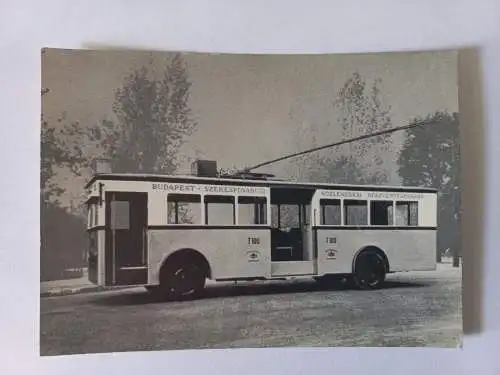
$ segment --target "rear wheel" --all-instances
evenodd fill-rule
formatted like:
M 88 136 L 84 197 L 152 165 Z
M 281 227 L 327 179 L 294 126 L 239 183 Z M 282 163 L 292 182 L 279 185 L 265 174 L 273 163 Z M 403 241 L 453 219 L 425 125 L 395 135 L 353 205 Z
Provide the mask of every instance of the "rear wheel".
M 187 259 L 175 259 L 165 265 L 162 271 L 160 284 L 161 286 L 162 292 L 166 297 L 174 299 L 180 299 L 197 296 L 201 293 L 205 286 L 206 278 L 206 273 L 204 268 L 198 262 Z
M 387 267 L 384 257 L 378 252 L 368 250 L 370 251 L 365 251 L 358 255 L 355 265 L 353 280 L 356 287 L 363 290 L 376 289 L 382 286 L 385 280 Z

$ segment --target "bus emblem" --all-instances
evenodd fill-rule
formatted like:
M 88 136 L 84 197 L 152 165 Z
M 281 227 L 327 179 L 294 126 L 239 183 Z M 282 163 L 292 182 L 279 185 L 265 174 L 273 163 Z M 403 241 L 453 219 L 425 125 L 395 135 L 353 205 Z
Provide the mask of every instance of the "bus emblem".
M 247 254 L 249 262 L 255 262 L 259 261 L 259 256 L 260 256 L 259 252 L 255 251 L 249 251 Z
M 333 249 L 328 249 L 324 252 L 326 252 L 326 255 L 327 259 L 336 259 L 336 255 L 338 251 L 339 250 Z

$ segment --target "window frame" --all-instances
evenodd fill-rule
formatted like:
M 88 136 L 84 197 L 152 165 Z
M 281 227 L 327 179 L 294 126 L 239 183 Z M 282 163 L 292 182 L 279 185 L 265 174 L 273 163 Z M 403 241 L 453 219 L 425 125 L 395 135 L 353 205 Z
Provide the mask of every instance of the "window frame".
M 201 225 L 203 220 L 202 216 L 203 210 L 202 196 L 199 194 L 173 193 L 168 193 L 166 199 L 166 224 L 169 225 L 176 226 L 187 225 L 192 226 Z M 195 203 L 199 204 L 199 220 L 195 221 L 192 223 L 187 222 L 185 223 L 179 223 L 179 203 Z M 174 202 L 175 218 L 174 222 L 170 222 L 170 217 L 169 208 L 170 210 L 169 204 Z M 188 198 L 184 200 L 180 199 L 175 199 L 179 197 Z
M 211 194 L 203 195 L 203 199 L 202 201 L 203 205 L 204 213 L 202 220 L 203 224 L 208 227 L 215 226 L 236 226 L 237 220 L 237 213 L 236 209 L 237 203 L 236 195 L 225 195 Z M 219 224 L 209 223 L 208 204 L 217 204 L 220 203 L 224 204 L 231 203 L 232 205 L 232 224 Z M 210 201 L 213 197 L 215 202 L 207 202 L 207 197 Z M 218 199 L 222 201 L 226 200 L 231 202 L 217 202 Z
M 297 215 L 293 215 L 294 221 L 298 222 L 293 224 L 298 224 L 298 226 L 294 226 L 290 228 L 298 229 L 302 227 L 304 222 L 304 217 L 302 216 L 307 214 L 306 209 L 302 210 L 305 205 L 298 203 L 275 203 L 270 205 L 270 222 L 269 227 L 282 230 L 286 227 L 282 227 L 283 221 L 283 217 L 287 218 L 285 214 L 284 216 L 282 211 L 284 206 L 289 206 L 294 208 L 294 210 L 297 209 Z M 273 211 L 276 211 L 276 216 L 277 224 L 275 227 L 273 220 Z M 276 210 L 273 209 L 275 206 Z
M 404 200 L 394 200 L 394 216 L 395 226 L 400 227 L 419 227 L 420 211 L 420 206 L 419 201 L 409 200 L 408 201 Z M 406 214 L 407 224 L 396 223 L 396 214 L 398 206 L 404 206 L 407 210 Z M 411 207 L 413 204 L 416 208 L 416 212 L 415 223 L 412 223 L 412 218 Z
M 366 199 L 343 199 L 342 202 L 342 225 L 346 227 L 370 227 L 370 203 L 369 205 L 370 200 Z M 362 206 L 366 208 L 366 213 L 365 218 L 366 222 L 363 224 L 348 224 L 347 221 L 348 217 L 347 210 L 350 205 L 355 206 Z M 346 202 L 363 202 L 363 204 L 355 205 L 357 204 L 346 204 Z
M 261 226 L 266 227 L 270 225 L 268 222 L 268 213 L 269 209 L 268 200 L 266 196 L 255 196 L 239 195 L 235 197 L 235 203 L 236 219 L 234 225 L 243 226 Z M 256 219 L 257 218 L 258 223 L 240 223 L 240 205 L 252 205 L 252 209 L 254 210 L 253 218 Z M 246 199 L 255 201 L 252 203 L 241 203 L 241 200 L 246 200 Z M 260 211 L 263 209 L 263 212 L 260 212 L 260 215 L 255 215 L 255 210 Z M 262 218 L 264 222 L 260 222 Z
M 125 230 L 129 231 L 131 228 L 131 205 L 130 201 L 126 200 L 113 200 L 109 202 L 110 206 L 110 213 L 111 211 L 109 227 L 112 231 Z M 122 210 L 117 208 L 121 206 L 127 208 L 127 215 L 117 215 L 120 213 L 125 213 L 125 211 L 120 211 Z M 126 225 L 125 225 L 119 221 L 124 218 L 126 218 Z
M 369 219 L 369 224 L 367 224 L 371 227 L 395 227 L 395 202 L 394 200 L 384 199 L 371 199 L 373 200 L 369 200 L 369 213 L 368 211 Z M 386 204 L 385 208 L 389 208 L 390 206 L 392 213 L 392 223 L 390 223 L 388 219 L 387 224 L 373 224 L 372 221 L 373 203 L 377 204 L 378 203 L 382 203 Z M 389 214 L 388 217 L 389 219 Z
M 319 209 L 320 213 L 319 222 L 320 226 L 343 226 L 343 199 L 335 198 L 321 198 L 319 201 Z M 339 222 L 337 223 L 326 223 L 326 207 L 330 206 L 333 207 L 337 207 L 337 205 L 325 203 L 322 202 L 338 202 L 339 214 Z

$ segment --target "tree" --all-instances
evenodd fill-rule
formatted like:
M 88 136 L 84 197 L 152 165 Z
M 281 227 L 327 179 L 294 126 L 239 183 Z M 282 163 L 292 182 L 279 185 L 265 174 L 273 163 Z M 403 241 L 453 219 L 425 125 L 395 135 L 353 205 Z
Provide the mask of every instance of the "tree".
M 363 167 L 359 162 L 348 155 L 344 155 L 334 155 L 320 161 L 321 164 L 327 172 L 329 181 L 341 184 L 361 184 L 370 182 L 368 178 L 363 171 Z
M 41 162 L 40 185 L 40 204 L 41 224 L 40 233 L 41 237 L 40 270 L 41 280 L 57 279 L 64 277 L 63 273 L 64 269 L 81 267 L 83 262 L 85 223 L 80 217 L 73 215 L 59 206 L 58 198 L 64 190 L 52 180 L 57 173 L 57 168 L 66 167 L 78 174 L 80 169 L 86 162 L 79 144 L 79 125 L 75 123 L 67 124 L 65 114 L 58 118 L 59 129 L 50 124 L 41 114 Z M 46 88 L 41 91 L 42 97 L 51 91 Z
M 337 99 L 334 104 L 340 113 L 340 122 L 342 129 L 342 138 L 347 139 L 388 129 L 392 126 L 390 114 L 390 108 L 383 105 L 380 88 L 381 80 L 377 78 L 369 88 L 366 81 L 359 73 L 354 72 L 339 91 Z M 330 163 L 329 173 L 331 177 L 336 179 L 341 178 L 347 183 L 386 183 L 388 179 L 387 173 L 383 168 L 385 157 L 391 150 L 392 142 L 391 134 L 387 134 L 354 142 L 347 145 L 341 154 L 333 157 Z
M 459 119 L 457 113 L 436 112 L 423 119 L 419 118 L 413 120 L 412 123 L 422 121 L 423 125 L 409 130 L 398 159 L 398 172 L 405 185 L 431 187 L 439 190 L 438 199 L 438 261 L 442 252 L 450 248 L 460 252 L 460 197 L 459 174 L 460 157 L 459 142 Z
M 52 178 L 55 176 L 57 167 L 68 167 L 73 173 L 78 174 L 82 166 L 86 165 L 86 160 L 80 146 L 82 144 L 80 127 L 78 123 L 67 123 L 65 112 L 57 120 L 58 125 L 57 129 L 44 118 L 43 110 L 42 109 L 41 119 L 41 176 L 40 180 L 41 198 L 42 202 L 48 202 L 52 199 L 56 198 L 62 193 L 62 189 L 52 182 Z M 50 88 L 46 87 L 41 88 L 42 107 L 43 109 L 43 97 L 50 93 Z M 42 62 L 46 52 L 46 49 L 41 50 Z
M 113 171 L 118 172 L 153 173 L 173 173 L 176 168 L 176 159 L 177 153 L 187 136 L 191 134 L 197 125 L 193 118 L 188 104 L 191 84 L 188 78 L 186 66 L 180 54 L 176 54 L 166 68 L 161 79 L 154 79 L 146 67 L 133 71 L 125 80 L 123 87 L 116 90 L 113 111 L 117 119 L 117 123 L 107 120 L 103 120 L 99 127 L 93 129 L 93 136 L 98 141 L 102 154 L 111 159 Z
M 40 187 L 42 196 L 44 196 L 48 193 L 46 189 L 50 179 L 54 176 L 54 167 L 64 156 L 64 151 L 60 146 L 58 139 L 55 133 L 57 131 L 52 127 L 50 127 L 48 121 L 45 120 L 42 112 L 41 117 L 41 172 Z M 42 97 L 51 91 L 47 88 L 41 88 L 41 95 Z
M 384 168 L 384 163 L 387 157 L 392 151 L 392 139 L 390 134 L 357 141 L 319 154 L 305 156 L 301 161 L 302 165 L 307 167 L 314 180 L 351 184 L 382 184 L 388 181 L 387 172 Z M 347 139 L 391 128 L 390 107 L 385 107 L 382 102 L 380 88 L 381 80 L 377 79 L 369 88 L 364 78 L 358 73 L 353 73 L 340 90 L 334 103 L 334 107 L 339 113 L 339 121 L 341 128 L 342 139 Z M 314 147 L 317 146 L 314 132 L 310 132 L 309 136 L 313 139 Z
M 84 168 L 90 167 L 91 160 L 86 156 L 85 149 L 85 145 L 88 145 L 89 136 L 78 122 L 67 122 L 66 115 L 64 112 L 56 121 L 59 125 L 56 128 L 41 116 L 41 176 L 40 185 L 42 197 L 41 199 L 45 201 L 53 201 L 57 202 L 57 199 L 63 191 L 61 187 L 54 183 L 52 179 L 56 174 L 57 168 L 66 168 L 70 170 L 72 174 L 80 176 L 83 172 Z
M 53 127 L 49 127 L 48 123 L 44 118 L 42 113 L 41 120 L 41 176 L 40 185 L 41 191 L 44 195 L 47 194 L 46 189 L 48 186 L 50 179 L 55 175 L 54 169 L 55 165 L 63 158 L 64 152 L 59 146 L 58 142 L 58 138 L 55 133 L 56 131 Z

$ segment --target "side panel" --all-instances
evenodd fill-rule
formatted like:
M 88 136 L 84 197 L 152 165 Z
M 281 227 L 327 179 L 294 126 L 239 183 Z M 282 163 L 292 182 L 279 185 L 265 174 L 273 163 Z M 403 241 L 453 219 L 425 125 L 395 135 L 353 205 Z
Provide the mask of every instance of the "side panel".
M 285 261 L 283 262 L 272 262 L 271 267 L 272 275 L 275 277 L 300 276 L 313 275 L 314 271 L 314 261 Z
M 89 244 L 87 257 L 88 271 L 88 278 L 90 282 L 97 285 L 104 286 L 105 280 L 104 276 L 105 274 L 105 231 L 103 227 L 96 227 L 88 230 L 88 244 Z
M 361 230 L 331 229 L 317 229 L 318 267 L 318 274 L 335 273 L 351 273 L 354 259 L 358 251 L 368 246 L 376 246 L 385 252 L 388 258 L 391 272 L 401 271 L 436 270 L 436 230 L 430 229 L 409 229 L 387 230 L 365 229 Z
M 88 280 L 94 284 L 98 284 L 99 268 L 101 265 L 99 259 L 99 250 L 98 246 L 99 242 L 98 240 L 99 234 L 99 230 L 92 229 L 87 232 L 88 240 L 87 260 L 88 274 Z
M 251 228 L 239 229 L 231 227 L 220 229 L 209 228 L 205 229 L 178 229 L 174 227 L 165 227 L 148 230 L 149 256 L 148 284 L 159 284 L 159 273 L 162 263 L 171 253 L 181 249 L 195 249 L 205 256 L 210 265 L 213 279 L 247 278 L 270 277 L 271 273 L 270 240 L 270 230 L 266 228 Z
M 98 285 L 100 286 L 104 286 L 105 284 L 105 272 L 106 268 L 105 259 L 105 243 L 106 233 L 104 229 L 98 231 L 98 245 L 99 249 L 98 254 Z

